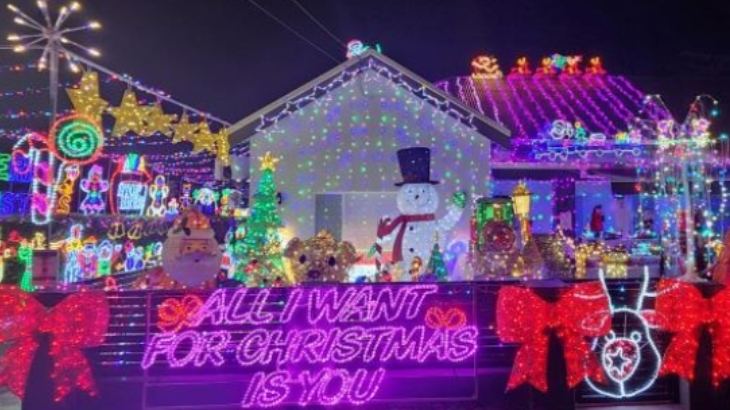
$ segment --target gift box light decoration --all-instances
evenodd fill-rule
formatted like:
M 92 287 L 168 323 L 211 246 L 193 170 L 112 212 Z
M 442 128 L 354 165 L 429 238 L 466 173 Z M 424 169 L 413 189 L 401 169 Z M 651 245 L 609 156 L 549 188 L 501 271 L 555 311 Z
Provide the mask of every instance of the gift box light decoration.
M 613 279 L 625 279 L 628 275 L 628 264 L 630 257 L 627 251 L 623 247 L 619 246 L 617 248 L 606 250 L 601 257 L 601 260 L 604 266 L 606 274 L 606 278 Z

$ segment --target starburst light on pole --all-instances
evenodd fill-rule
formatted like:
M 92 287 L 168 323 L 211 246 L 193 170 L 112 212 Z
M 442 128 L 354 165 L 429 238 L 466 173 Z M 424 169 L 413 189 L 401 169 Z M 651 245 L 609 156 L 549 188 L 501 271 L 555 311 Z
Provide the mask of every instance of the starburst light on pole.
M 70 69 L 75 72 L 80 71 L 76 61 L 77 53 L 82 52 L 93 57 L 101 56 L 97 49 L 87 47 L 68 37 L 73 33 L 101 29 L 101 24 L 94 20 L 78 26 L 71 26 L 67 24 L 70 17 L 81 9 L 80 3 L 76 2 L 60 7 L 54 18 L 45 0 L 38 0 L 36 4 L 42 15 L 42 20 L 33 18 L 11 3 L 6 6 L 14 14 L 14 23 L 30 31 L 26 34 L 11 34 L 6 38 L 13 45 L 2 47 L 20 53 L 30 50 L 43 50 L 37 64 L 39 70 L 49 69 L 50 95 L 53 115 L 50 121 L 54 121 L 57 113 L 59 62 L 61 57 L 65 58 Z

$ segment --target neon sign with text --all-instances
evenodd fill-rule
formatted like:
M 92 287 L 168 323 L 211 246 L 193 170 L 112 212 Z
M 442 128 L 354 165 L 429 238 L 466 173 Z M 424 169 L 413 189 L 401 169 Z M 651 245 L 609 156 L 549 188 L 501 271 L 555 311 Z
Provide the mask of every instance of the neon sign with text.
M 390 287 L 327 287 L 291 289 L 283 302 L 274 289 L 219 289 L 204 300 L 195 295 L 166 299 L 158 307 L 157 323 L 160 332 L 152 335 L 146 347 L 142 363 L 143 368 L 166 365 L 173 369 L 208 366 L 218 367 L 228 363 L 236 363 L 243 368 L 273 365 L 272 371 L 256 371 L 244 389 L 241 404 L 243 408 L 270 407 L 285 403 L 304 406 L 311 405 L 363 404 L 375 398 L 395 366 L 462 362 L 474 357 L 477 347 L 478 331 L 462 308 L 434 303 L 437 285 L 421 285 Z M 241 326 L 250 327 L 250 331 L 240 332 Z

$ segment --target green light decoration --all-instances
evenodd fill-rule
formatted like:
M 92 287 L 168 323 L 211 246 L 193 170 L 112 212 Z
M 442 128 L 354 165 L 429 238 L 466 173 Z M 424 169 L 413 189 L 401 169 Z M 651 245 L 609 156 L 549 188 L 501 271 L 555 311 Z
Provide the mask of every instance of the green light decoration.
M 23 274 L 22 274 L 20 282 L 20 287 L 23 291 L 30 292 L 36 291 L 32 283 L 33 271 L 32 272 L 33 258 L 33 249 L 28 245 L 30 244 L 24 242 L 19 246 L 18 251 L 18 258 L 24 266 Z
M 260 286 L 273 285 L 277 280 L 285 281 L 281 241 L 278 230 L 283 225 L 278 207 L 277 188 L 274 178 L 275 165 L 279 160 L 268 152 L 261 158 L 261 177 L 256 194 L 255 194 L 250 216 L 246 221 L 246 234 L 243 240 L 234 247 L 234 255 L 237 262 L 236 271 L 234 278 L 239 281 L 253 285 Z
M 514 215 L 512 200 L 508 198 L 494 197 L 496 198 L 481 198 L 477 200 L 475 212 L 474 211 L 476 225 L 475 230 L 478 234 L 478 245 L 483 246 L 486 242 L 483 233 L 487 223 L 497 220 L 498 221 L 505 222 L 508 226 L 512 226 Z
M 426 276 L 435 277 L 438 282 L 448 281 L 448 272 L 446 266 L 444 262 L 443 255 L 436 240 L 432 249 L 426 269 L 425 274 Z
M 79 115 L 73 115 L 61 118 L 52 127 L 49 141 L 51 149 L 55 156 L 67 163 L 81 165 L 90 163 L 96 160 L 101 153 L 104 143 L 103 134 L 99 126 L 85 116 Z

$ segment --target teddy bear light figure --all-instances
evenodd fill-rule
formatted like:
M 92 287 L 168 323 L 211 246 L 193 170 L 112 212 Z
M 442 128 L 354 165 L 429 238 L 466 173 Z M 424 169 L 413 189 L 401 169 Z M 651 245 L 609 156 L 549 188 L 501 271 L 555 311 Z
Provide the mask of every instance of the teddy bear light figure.
M 313 238 L 305 240 L 294 238 L 288 243 L 284 251 L 284 255 L 290 262 L 293 278 L 296 283 L 307 282 L 320 282 L 341 283 L 347 281 L 349 269 L 359 258 L 353 245 L 348 242 L 337 242 L 329 231 L 321 231 Z

